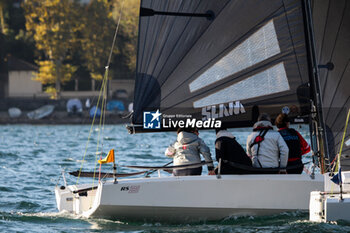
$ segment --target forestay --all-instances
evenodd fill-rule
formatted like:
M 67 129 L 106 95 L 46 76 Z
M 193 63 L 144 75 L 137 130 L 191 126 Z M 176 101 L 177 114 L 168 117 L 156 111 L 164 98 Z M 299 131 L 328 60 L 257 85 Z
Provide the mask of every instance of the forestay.
M 144 111 L 155 111 L 159 109 L 162 114 L 189 114 L 198 119 L 213 118 L 221 119 L 229 127 L 238 127 L 251 126 L 256 119 L 259 112 L 269 112 L 273 118 L 283 110 L 289 113 L 291 117 L 304 116 L 309 113 L 309 80 L 308 61 L 305 38 L 303 9 L 301 0 L 271 0 L 267 1 L 255 0 L 236 1 L 224 0 L 217 1 L 207 0 L 194 0 L 190 1 L 180 0 L 142 0 L 141 6 L 155 11 L 189 13 L 211 13 L 214 18 L 159 15 L 140 17 L 139 38 L 137 61 L 137 72 L 135 88 L 133 124 L 142 125 Z

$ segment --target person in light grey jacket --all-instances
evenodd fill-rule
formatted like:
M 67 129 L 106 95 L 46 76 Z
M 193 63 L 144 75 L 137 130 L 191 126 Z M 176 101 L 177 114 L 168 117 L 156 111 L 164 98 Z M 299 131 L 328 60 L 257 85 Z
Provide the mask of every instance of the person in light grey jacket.
M 287 145 L 282 137 L 278 132 L 273 130 L 270 117 L 265 112 L 259 116 L 258 121 L 254 124 L 253 128 L 253 132 L 248 136 L 246 145 L 247 151 L 248 156 L 251 157 L 253 167 L 260 168 L 286 168 L 288 160 L 288 154 L 289 150 Z
M 168 157 L 173 158 L 174 165 L 183 165 L 199 163 L 201 162 L 200 154 L 202 154 L 206 162 L 209 162 L 208 166 L 209 174 L 211 175 L 215 174 L 214 171 L 214 167 L 212 161 L 210 150 L 203 140 L 198 137 L 198 131 L 194 129 L 187 129 L 179 128 L 177 138 L 177 140 L 166 149 L 165 154 Z M 202 171 L 202 167 L 196 167 L 198 168 L 178 169 L 174 170 L 173 173 L 176 176 L 201 175 Z

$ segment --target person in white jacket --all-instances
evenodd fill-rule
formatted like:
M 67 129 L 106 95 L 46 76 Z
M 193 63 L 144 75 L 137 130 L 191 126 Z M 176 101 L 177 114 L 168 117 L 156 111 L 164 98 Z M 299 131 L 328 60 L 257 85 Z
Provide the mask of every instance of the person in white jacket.
M 200 154 L 202 154 L 206 162 L 208 162 L 208 167 L 209 175 L 214 175 L 214 167 L 212 161 L 210 150 L 203 140 L 198 137 L 198 131 L 194 129 L 184 129 L 180 128 L 178 131 L 177 140 L 166 149 L 165 154 L 168 157 L 173 158 L 174 165 L 183 165 L 199 163 L 201 162 Z M 201 175 L 202 171 L 202 166 L 197 168 L 177 169 L 172 172 L 176 176 Z
M 287 165 L 289 149 L 282 136 L 276 131 L 274 131 L 271 122 L 269 115 L 264 113 L 259 116 L 258 121 L 254 124 L 253 128 L 253 132 L 248 136 L 246 145 L 247 151 L 248 156 L 251 157 L 253 167 L 258 168 L 280 168 L 285 169 Z

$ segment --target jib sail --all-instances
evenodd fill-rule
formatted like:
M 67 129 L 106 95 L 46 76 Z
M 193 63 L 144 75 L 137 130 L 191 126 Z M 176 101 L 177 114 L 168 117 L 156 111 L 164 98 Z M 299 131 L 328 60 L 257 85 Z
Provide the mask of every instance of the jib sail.
M 330 163 L 334 159 L 335 155 L 339 153 L 341 143 L 344 130 L 347 112 L 350 108 L 350 41 L 350 2 L 347 0 L 315 0 L 311 2 L 314 26 L 314 30 L 316 49 L 316 55 L 319 66 L 320 88 L 321 86 L 320 94 L 322 98 L 323 110 L 323 115 L 326 125 L 327 137 L 329 144 L 328 148 L 330 155 Z M 343 148 L 341 161 L 342 171 L 350 170 L 350 147 L 344 145 Z M 350 140 L 350 133 L 348 128 L 345 141 Z
M 294 117 L 308 116 L 309 110 L 309 75 L 303 9 L 303 3 L 299 0 L 271 0 L 267 1 L 255 0 L 234 1 L 226 0 L 215 1 L 209 0 L 176 1 L 150 0 L 142 0 L 140 17 L 136 83 L 135 87 L 133 125 L 143 125 L 143 111 L 158 111 L 163 114 L 186 114 L 199 119 L 213 118 L 220 119 L 229 127 L 238 127 L 251 126 L 260 112 L 268 112 L 274 117 L 283 111 Z

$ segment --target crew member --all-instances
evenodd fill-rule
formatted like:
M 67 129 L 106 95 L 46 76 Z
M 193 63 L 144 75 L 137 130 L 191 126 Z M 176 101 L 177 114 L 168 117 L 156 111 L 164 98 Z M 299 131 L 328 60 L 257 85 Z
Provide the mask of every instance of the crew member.
M 288 162 L 287 167 L 292 167 L 287 169 L 287 174 L 301 174 L 303 170 L 304 166 L 301 159 L 302 155 L 306 154 L 306 153 L 310 152 L 310 147 L 303 137 L 301 136 L 299 132 L 294 129 L 289 128 L 290 121 L 287 114 L 279 114 L 275 121 L 276 126 L 279 128 L 279 132 L 288 146 L 289 150 Z
M 215 142 L 216 158 L 217 161 L 221 160 L 220 174 L 246 174 L 251 173 L 247 170 L 243 167 L 251 167 L 252 165 L 251 159 L 247 155 L 242 146 L 238 143 L 233 135 L 229 132 L 228 132 L 226 128 L 216 129 L 216 136 L 217 138 Z M 218 169 L 215 169 L 215 172 L 218 173 Z
M 286 173 L 285 169 L 287 165 L 288 159 L 288 154 L 289 150 L 287 145 L 280 134 L 273 130 L 270 117 L 268 114 L 264 113 L 259 116 L 258 121 L 254 124 L 253 128 L 253 132 L 248 136 L 246 145 L 247 149 L 248 156 L 251 157 L 253 167 L 258 168 L 283 168 L 279 173 Z M 273 173 L 278 173 L 276 172 L 270 172 Z
M 209 175 L 214 175 L 214 167 L 212 161 L 210 150 L 201 138 L 198 137 L 198 130 L 190 128 L 179 128 L 177 132 L 177 140 L 171 145 L 166 149 L 165 154 L 168 157 L 173 158 L 174 164 L 175 166 L 179 165 L 183 165 L 199 163 L 201 162 L 200 154 L 202 154 L 206 162 L 208 162 L 208 167 Z M 180 169 L 174 169 L 172 173 L 176 176 L 201 175 L 202 171 L 202 166 L 196 168 Z

